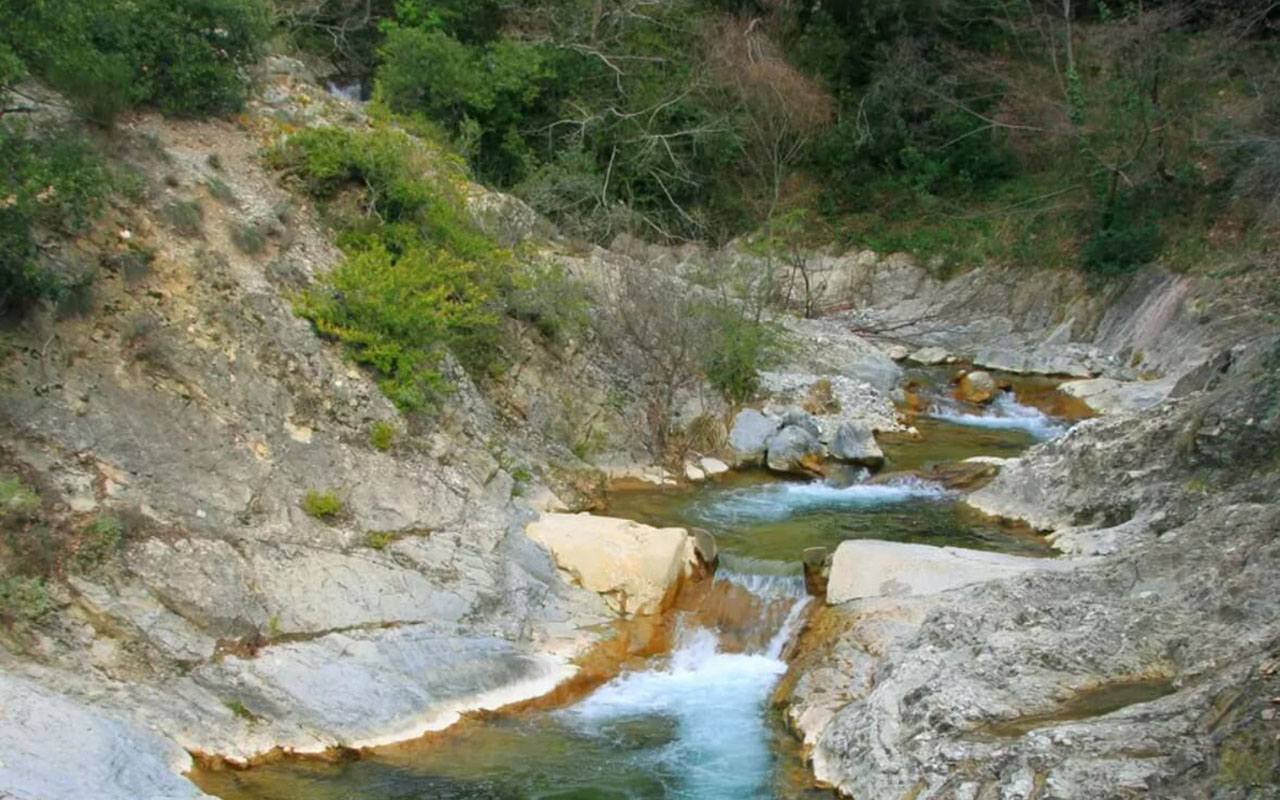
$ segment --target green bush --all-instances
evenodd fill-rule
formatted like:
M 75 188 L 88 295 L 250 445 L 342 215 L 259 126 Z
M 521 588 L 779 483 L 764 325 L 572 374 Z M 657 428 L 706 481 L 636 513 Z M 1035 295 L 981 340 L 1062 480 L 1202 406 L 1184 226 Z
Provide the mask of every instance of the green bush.
M 553 341 L 564 341 L 580 335 L 586 330 L 589 320 L 590 297 L 585 286 L 570 276 L 561 263 L 532 265 L 517 276 L 514 285 L 506 297 L 506 311 L 509 316 L 535 325 L 542 335 Z
M 376 449 L 384 452 L 389 450 L 394 443 L 396 432 L 395 426 L 390 423 L 383 420 L 380 420 L 374 423 L 370 433 L 370 444 Z
M 399 539 L 400 535 L 391 531 L 369 531 L 365 537 L 365 546 L 377 550 L 382 550 Z
M 343 503 L 336 493 L 330 490 L 323 491 L 311 489 L 306 492 L 301 504 L 302 508 L 308 515 L 320 519 L 328 519 L 336 517 L 342 513 L 344 509 Z
M 88 570 L 103 562 L 120 549 L 124 538 L 124 524 L 120 518 L 108 515 L 97 517 L 82 533 L 75 554 L 76 565 L 83 570 Z
M 260 253 L 265 249 L 267 241 L 267 235 L 261 223 L 233 221 L 229 223 L 229 235 L 234 245 L 243 253 L 251 255 Z
M 246 88 L 245 68 L 254 61 L 270 29 L 267 8 L 261 0 L 133 0 L 125 4 L 111 0 L 44 0 L 36 4 L 24 0 L 0 0 L 0 23 L 8 53 L 26 71 L 39 76 L 76 101 L 87 115 L 106 123 L 118 112 L 139 105 L 153 106 L 173 115 L 190 116 L 230 112 L 241 106 Z M 0 76 L 14 67 L 0 51 Z
M 38 620 L 50 611 L 50 601 L 44 579 L 40 577 L 24 576 L 11 576 L 0 581 L 0 615 L 21 622 L 32 622 Z
M 82 231 L 98 210 L 111 185 L 111 178 L 100 157 L 82 138 L 65 132 L 38 134 L 19 127 L 0 125 L 0 312 L 21 314 L 42 300 L 59 298 L 66 290 L 64 280 L 41 264 L 36 232 L 46 229 L 68 233 Z
M 177 233 L 186 238 L 195 238 L 201 236 L 203 232 L 203 211 L 198 202 L 191 200 L 179 200 L 168 203 L 161 209 L 160 214 L 167 224 Z
M 510 254 L 500 249 L 471 222 L 458 187 L 463 178 L 448 158 L 420 140 L 394 129 L 355 132 L 324 128 L 307 131 L 290 139 L 273 157 L 276 164 L 302 180 L 307 189 L 326 204 L 346 259 L 323 278 L 323 286 L 303 293 L 295 305 L 299 314 L 312 321 L 319 333 L 345 343 L 354 359 L 375 369 L 384 393 L 403 411 L 422 411 L 449 386 L 438 368 L 448 350 L 474 375 L 483 377 L 498 367 L 500 352 L 498 314 L 514 270 Z M 342 189 L 361 191 L 358 210 L 336 201 Z
M 36 493 L 17 477 L 0 478 L 0 522 L 13 522 L 31 519 L 41 508 L 40 499 Z
M 776 364 L 781 357 L 782 345 L 779 332 L 771 326 L 746 315 L 736 306 L 726 304 L 707 308 L 703 311 L 710 321 L 707 340 L 703 350 L 703 366 L 708 381 L 731 404 L 740 405 L 750 400 L 758 393 L 760 386 L 760 371 Z
M 1117 276 L 1134 270 L 1154 260 L 1160 253 L 1163 241 L 1159 228 L 1152 222 L 1131 223 L 1125 220 L 1097 230 L 1085 244 L 1082 253 L 1082 263 L 1089 272 L 1105 277 Z

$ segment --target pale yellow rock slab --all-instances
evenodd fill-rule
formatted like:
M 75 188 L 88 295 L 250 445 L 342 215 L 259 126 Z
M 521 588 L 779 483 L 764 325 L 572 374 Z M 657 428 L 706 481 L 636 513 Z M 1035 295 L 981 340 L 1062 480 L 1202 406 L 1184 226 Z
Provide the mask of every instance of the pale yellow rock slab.
M 544 513 L 526 528 L 526 534 L 551 552 L 558 566 L 585 588 L 600 593 L 615 611 L 628 615 L 646 615 L 659 612 L 663 600 L 682 578 L 691 572 L 696 562 L 693 539 L 684 528 L 656 528 L 629 520 L 584 514 Z

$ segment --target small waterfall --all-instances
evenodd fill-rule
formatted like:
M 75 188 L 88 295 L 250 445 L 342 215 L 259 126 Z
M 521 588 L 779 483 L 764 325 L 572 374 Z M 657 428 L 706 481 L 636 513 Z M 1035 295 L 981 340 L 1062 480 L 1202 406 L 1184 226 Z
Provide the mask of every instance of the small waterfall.
M 666 773 L 678 776 L 679 785 L 671 787 L 670 797 L 690 800 L 768 797 L 774 761 L 765 720 L 765 703 L 770 691 L 787 668 L 780 655 L 797 632 L 810 602 L 797 578 L 778 569 L 771 573 L 728 572 L 715 579 L 719 588 L 732 591 L 759 589 L 761 594 L 752 593 L 760 609 L 759 625 L 779 616 L 766 612 L 785 604 L 786 612 L 760 648 L 744 652 L 726 652 L 721 636 L 694 613 L 683 617 L 676 648 L 664 666 L 621 675 L 563 714 L 585 735 L 606 735 L 612 724 L 657 716 L 674 720 L 674 738 L 657 749 L 623 757 L 639 759 Z M 783 566 L 764 561 L 766 569 Z M 752 566 L 739 560 L 737 569 Z
M 942 487 L 916 478 L 904 478 L 880 485 L 860 483 L 847 486 L 838 486 L 822 481 L 806 483 L 775 483 L 741 488 L 708 496 L 708 502 L 690 509 L 692 514 L 705 524 L 730 527 L 745 522 L 784 520 L 800 512 L 833 509 L 857 510 L 896 504 L 912 500 L 945 498 L 949 493 Z
M 935 399 L 929 411 L 929 417 L 965 426 L 993 429 L 1022 430 L 1041 441 L 1055 438 L 1064 432 L 1068 427 L 1054 420 L 1036 408 L 1021 404 L 1011 392 L 1001 392 L 993 402 L 980 414 L 971 413 L 952 400 L 941 397 Z

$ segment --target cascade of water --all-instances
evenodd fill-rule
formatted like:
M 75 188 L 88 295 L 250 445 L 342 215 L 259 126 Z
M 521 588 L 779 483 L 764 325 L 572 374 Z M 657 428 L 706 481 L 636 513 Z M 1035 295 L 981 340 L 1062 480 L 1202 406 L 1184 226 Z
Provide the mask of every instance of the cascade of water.
M 767 520 L 783 520 L 800 512 L 824 509 L 847 508 L 853 510 L 893 504 L 915 499 L 944 498 L 948 492 L 938 485 L 914 478 L 903 478 L 884 484 L 856 484 L 842 487 L 823 482 L 766 484 L 727 491 L 710 497 L 707 503 L 690 509 L 691 513 L 706 524 L 730 526 L 737 523 Z
M 981 428 L 1022 430 L 1039 440 L 1055 438 L 1066 430 L 1066 426 L 1054 420 L 1036 408 L 1021 404 L 1011 392 L 1002 392 L 982 413 L 977 414 L 967 411 L 954 401 L 944 397 L 936 398 L 929 412 L 929 416 L 957 424 Z
M 788 641 L 795 635 L 810 600 L 790 575 L 733 573 L 718 580 L 760 587 L 775 598 L 792 598 L 788 612 L 761 652 L 723 653 L 716 633 L 705 627 L 682 628 L 677 635 L 677 646 L 666 666 L 622 675 L 564 713 L 586 733 L 600 732 L 620 720 L 658 715 L 675 719 L 676 737 L 657 751 L 638 754 L 634 758 L 651 759 L 680 778 L 680 785 L 672 788 L 671 797 L 693 800 L 767 796 L 773 763 L 764 716 L 764 702 L 787 665 L 779 658 Z

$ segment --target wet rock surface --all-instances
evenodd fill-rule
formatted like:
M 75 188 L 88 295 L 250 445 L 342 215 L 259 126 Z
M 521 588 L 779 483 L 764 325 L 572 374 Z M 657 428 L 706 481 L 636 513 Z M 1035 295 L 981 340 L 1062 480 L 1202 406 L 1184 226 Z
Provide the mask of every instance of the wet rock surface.
M 1220 387 L 1146 412 L 1094 420 L 1006 465 L 993 483 L 970 498 L 976 506 L 1052 529 L 1060 547 L 1101 557 L 1059 559 L 1055 572 L 1031 572 L 920 597 L 883 597 L 852 601 L 826 609 L 814 621 L 792 675 L 786 715 L 808 744 L 816 776 L 853 797 L 921 797 L 1098 798 L 1132 794 L 1156 797 L 1272 797 L 1276 760 L 1276 716 L 1264 710 L 1277 687 L 1280 610 L 1269 600 L 1280 587 L 1279 488 L 1264 448 L 1280 442 L 1280 345 L 1271 344 L 1225 378 Z M 1122 698 L 1088 706 L 1089 697 Z M 1160 691 L 1136 692 L 1134 686 L 1159 686 Z

